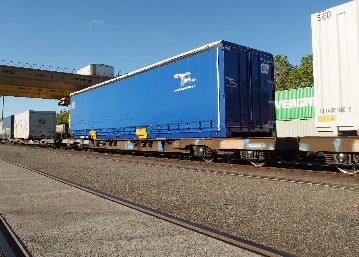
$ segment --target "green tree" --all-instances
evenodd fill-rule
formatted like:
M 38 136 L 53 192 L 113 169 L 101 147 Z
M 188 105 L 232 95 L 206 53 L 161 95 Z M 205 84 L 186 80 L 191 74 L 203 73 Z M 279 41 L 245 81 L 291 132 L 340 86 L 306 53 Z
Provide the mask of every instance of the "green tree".
M 284 90 L 288 89 L 289 77 L 291 73 L 294 68 L 294 66 L 289 63 L 287 56 L 281 55 L 276 55 L 274 58 L 274 83 L 277 91 L 278 90 Z
M 283 90 L 294 89 L 302 87 L 309 87 L 314 85 L 313 72 L 313 56 L 314 55 L 310 54 L 302 58 L 299 66 L 294 66 L 288 62 L 287 56 L 282 55 L 278 55 L 274 57 L 274 68 L 275 70 L 274 75 L 275 79 L 276 90 Z
M 64 108 L 64 110 L 61 110 L 58 114 L 57 112 L 56 119 L 56 124 L 69 124 L 69 116 L 70 112 L 68 109 L 67 112 Z
M 289 82 L 289 87 L 292 88 L 296 88 L 309 87 L 314 85 L 313 70 L 313 56 L 314 55 L 310 54 L 302 58 L 299 66 L 295 67 L 290 75 Z

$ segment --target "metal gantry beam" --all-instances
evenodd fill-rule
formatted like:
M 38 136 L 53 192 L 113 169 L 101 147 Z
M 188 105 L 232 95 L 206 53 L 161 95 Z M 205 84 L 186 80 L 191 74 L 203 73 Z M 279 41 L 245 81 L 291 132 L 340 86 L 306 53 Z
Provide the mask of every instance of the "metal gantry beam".
M 4 65 L 0 65 L 0 96 L 12 96 L 47 99 L 56 99 L 61 100 L 62 105 L 68 105 L 70 100 L 70 94 L 96 84 L 100 83 L 111 78 L 106 77 L 82 75 L 77 74 L 43 70 L 11 66 Z

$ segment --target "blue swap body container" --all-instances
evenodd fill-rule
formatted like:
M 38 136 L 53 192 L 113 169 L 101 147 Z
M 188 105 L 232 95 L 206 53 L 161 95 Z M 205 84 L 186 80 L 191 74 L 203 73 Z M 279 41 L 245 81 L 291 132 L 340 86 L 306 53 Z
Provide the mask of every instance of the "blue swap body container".
M 13 139 L 14 137 L 14 115 L 10 115 L 12 116 L 7 117 L 2 120 L 2 131 L 0 131 L 0 139 L 5 140 Z
M 224 41 L 218 41 L 152 65 L 71 94 L 70 114 L 70 129 L 71 135 L 77 138 L 90 138 L 90 131 L 96 131 L 97 139 L 127 139 L 136 138 L 136 128 L 146 128 L 148 138 L 203 138 L 253 136 L 271 136 L 275 126 L 274 92 L 273 77 L 273 56 L 268 53 Z

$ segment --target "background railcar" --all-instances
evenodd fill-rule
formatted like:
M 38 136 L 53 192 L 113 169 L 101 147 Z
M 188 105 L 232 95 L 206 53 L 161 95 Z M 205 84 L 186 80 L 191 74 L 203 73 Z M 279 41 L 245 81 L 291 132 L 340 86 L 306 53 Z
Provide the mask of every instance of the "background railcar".
M 7 141 L 13 138 L 14 138 L 14 115 L 10 115 L 12 116 L 7 117 L 0 121 L 0 140 L 5 140 Z
M 14 116 L 14 134 L 13 138 L 20 139 L 34 139 L 51 138 L 55 138 L 56 112 L 52 111 L 37 111 L 29 110 L 15 115 Z

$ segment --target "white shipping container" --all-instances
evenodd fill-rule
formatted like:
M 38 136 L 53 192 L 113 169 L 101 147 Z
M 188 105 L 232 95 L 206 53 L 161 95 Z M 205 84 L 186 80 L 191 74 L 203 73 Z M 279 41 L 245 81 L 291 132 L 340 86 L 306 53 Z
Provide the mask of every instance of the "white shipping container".
M 25 139 L 48 138 L 54 138 L 55 136 L 56 112 L 50 111 L 34 111 L 30 110 L 19 114 L 14 115 L 14 138 Z
M 56 133 L 67 133 L 68 131 L 69 125 L 67 124 L 59 124 L 57 125 L 56 126 Z
M 314 118 L 310 118 L 312 119 L 294 120 L 289 120 L 283 121 L 277 120 L 276 122 L 276 126 L 277 136 L 280 137 L 294 137 L 325 136 L 333 136 L 335 135 L 331 132 L 319 132 L 317 131 Z
M 114 76 L 114 67 L 108 65 L 102 64 L 91 64 L 82 68 L 77 71 L 77 74 L 82 75 L 101 76 L 113 78 Z
M 359 19 L 358 15 L 359 11 L 359 1 L 355 0 L 311 15 L 313 56 L 314 82 L 315 89 L 314 94 L 316 98 L 315 107 L 316 126 L 319 131 L 333 131 L 336 136 L 339 131 L 357 131 L 359 128 L 359 103 L 358 99 L 359 73 Z

